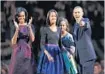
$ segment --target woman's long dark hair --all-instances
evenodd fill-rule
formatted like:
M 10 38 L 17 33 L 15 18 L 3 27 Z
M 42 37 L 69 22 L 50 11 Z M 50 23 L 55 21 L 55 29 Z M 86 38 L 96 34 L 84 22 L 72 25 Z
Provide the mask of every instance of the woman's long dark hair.
M 56 20 L 56 24 L 58 27 L 58 14 L 56 10 L 52 9 L 48 11 L 46 19 L 46 26 L 49 26 L 50 24 L 50 22 L 49 17 L 51 12 L 55 12 L 56 14 L 57 19 Z
M 20 23 L 19 22 L 18 20 L 19 14 L 19 13 L 23 11 L 24 13 L 25 11 L 25 23 L 27 21 L 28 17 L 28 13 L 26 9 L 22 7 L 18 7 L 16 10 L 16 13 L 15 18 L 16 22 Z

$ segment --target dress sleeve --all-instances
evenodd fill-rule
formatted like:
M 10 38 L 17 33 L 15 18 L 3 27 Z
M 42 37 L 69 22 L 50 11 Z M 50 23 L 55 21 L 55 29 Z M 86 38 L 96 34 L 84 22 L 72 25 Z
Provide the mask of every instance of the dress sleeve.
M 75 53 L 75 49 L 73 36 L 70 34 L 69 36 L 70 44 L 71 42 L 70 49 L 70 53 L 73 54 Z
M 41 45 L 41 50 L 45 50 L 45 45 L 46 41 L 45 43 L 46 39 L 46 31 L 45 27 L 41 27 L 40 32 L 41 36 L 40 47 Z
M 32 31 L 33 31 L 35 37 L 35 28 L 33 24 L 30 26 L 32 27 Z
M 71 46 L 74 46 L 74 41 L 72 33 L 70 37 L 69 37 L 71 42 Z

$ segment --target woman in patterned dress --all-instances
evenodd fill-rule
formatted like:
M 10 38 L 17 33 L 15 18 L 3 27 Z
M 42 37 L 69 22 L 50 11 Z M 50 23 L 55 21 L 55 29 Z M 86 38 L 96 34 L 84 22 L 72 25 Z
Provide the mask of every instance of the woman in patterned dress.
M 11 40 L 11 44 L 13 48 L 11 59 L 9 71 L 9 74 L 33 74 L 32 64 L 31 59 L 31 48 L 29 44 L 28 44 L 30 39 L 31 42 L 33 42 L 35 38 L 34 35 L 31 25 L 32 19 L 32 17 L 29 21 L 29 23 L 27 23 L 28 14 L 26 9 L 22 7 L 18 7 L 16 11 L 16 19 L 14 20 L 15 32 L 13 35 L 13 36 Z
M 75 50 L 74 42 L 72 34 L 69 33 L 69 27 L 70 29 L 69 24 L 67 20 L 67 19 L 61 17 L 60 20 L 60 25 L 62 29 L 61 35 L 62 43 L 65 48 L 65 51 L 64 49 L 62 53 L 64 62 L 65 70 L 65 74 L 77 74 L 77 71 L 74 59 L 73 57 Z

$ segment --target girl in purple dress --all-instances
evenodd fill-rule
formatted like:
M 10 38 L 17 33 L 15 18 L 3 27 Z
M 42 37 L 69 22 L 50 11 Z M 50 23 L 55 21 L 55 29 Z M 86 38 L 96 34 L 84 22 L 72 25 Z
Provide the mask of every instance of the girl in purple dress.
M 29 40 L 33 42 L 34 40 L 34 36 L 33 31 L 31 26 L 32 18 L 30 19 L 28 25 L 26 21 L 27 20 L 28 14 L 25 8 L 21 7 L 18 7 L 16 11 L 16 22 L 14 19 L 14 23 L 16 30 L 15 28 L 15 32 L 11 40 L 11 42 L 13 49 L 12 53 L 10 66 L 9 70 L 9 74 L 33 74 L 32 68 L 31 57 L 31 48 L 29 44 L 28 45 Z

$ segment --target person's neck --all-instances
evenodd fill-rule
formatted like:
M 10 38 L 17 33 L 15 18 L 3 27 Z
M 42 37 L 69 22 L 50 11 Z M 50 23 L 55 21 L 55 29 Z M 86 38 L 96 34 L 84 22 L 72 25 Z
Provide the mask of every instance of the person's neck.
M 50 27 L 56 27 L 56 24 L 51 24 Z
M 62 37 L 63 37 L 69 32 L 66 31 L 62 31 Z
M 76 18 L 76 23 L 80 23 L 80 21 L 84 18 L 82 17 L 77 19 Z
M 24 22 L 20 22 L 19 25 L 26 25 L 26 23 Z

